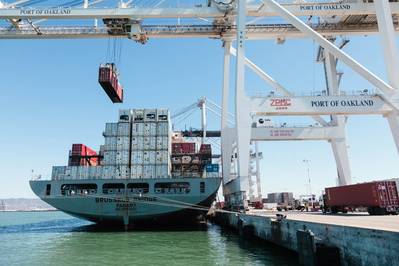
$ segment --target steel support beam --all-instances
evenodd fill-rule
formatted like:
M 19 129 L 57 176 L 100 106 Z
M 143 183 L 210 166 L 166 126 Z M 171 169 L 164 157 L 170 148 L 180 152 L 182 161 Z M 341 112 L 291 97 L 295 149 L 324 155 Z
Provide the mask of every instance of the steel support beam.
M 391 85 L 395 90 L 398 95 L 399 92 L 399 54 L 396 41 L 395 30 L 393 26 L 392 16 L 392 12 L 388 0 L 379 0 L 374 2 L 382 45 L 383 49 L 388 78 Z M 387 119 L 391 130 L 396 147 L 399 153 L 399 112 L 393 112 L 387 115 Z M 399 102 L 395 103 L 399 104 Z
M 236 66 L 235 111 L 236 127 L 237 149 L 238 175 L 238 181 L 240 188 L 240 196 L 236 199 L 240 206 L 244 205 L 244 211 L 247 203 L 247 198 L 246 191 L 248 191 L 248 173 L 250 146 L 251 123 L 251 119 L 249 107 L 250 107 L 248 99 L 245 92 L 245 59 L 246 25 L 246 0 L 238 0 L 237 29 L 237 51 Z
M 231 166 L 232 146 L 232 137 L 228 130 L 229 116 L 229 101 L 230 79 L 230 64 L 231 58 L 230 53 L 231 41 L 227 39 L 224 43 L 224 52 L 223 75 L 222 102 L 221 123 L 221 134 L 222 168 L 223 184 L 226 184 L 230 179 Z
M 262 201 L 261 184 L 260 163 L 259 154 L 259 152 L 258 141 L 255 141 L 255 154 L 256 172 L 256 178 L 257 196 L 258 200 Z
M 345 129 L 346 125 L 345 117 L 341 115 L 334 115 L 331 116 L 333 124 L 338 128 L 341 133 L 342 138 L 335 137 L 330 140 L 337 168 L 339 185 L 346 185 L 351 184 L 351 175 L 348 152 L 347 150 L 346 137 Z M 338 75 L 336 69 L 337 62 L 334 56 L 330 53 L 325 53 L 324 59 L 325 61 L 326 73 L 328 85 L 328 94 L 336 96 L 340 95 L 338 80 Z

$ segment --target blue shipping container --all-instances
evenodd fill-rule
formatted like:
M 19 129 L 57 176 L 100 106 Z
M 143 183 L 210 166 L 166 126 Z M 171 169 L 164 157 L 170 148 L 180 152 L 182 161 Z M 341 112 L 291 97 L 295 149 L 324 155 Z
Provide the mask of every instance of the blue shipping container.
M 207 165 L 206 166 L 206 172 L 219 172 L 219 164 L 209 164 Z

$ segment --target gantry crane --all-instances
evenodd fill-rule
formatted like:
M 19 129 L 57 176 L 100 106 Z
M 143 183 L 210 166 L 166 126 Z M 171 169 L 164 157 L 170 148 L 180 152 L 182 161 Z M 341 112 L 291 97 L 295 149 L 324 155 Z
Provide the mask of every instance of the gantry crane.
M 199 109 L 201 112 L 201 129 L 193 129 L 182 131 L 182 136 L 190 138 L 201 138 L 202 143 L 207 142 L 215 146 L 220 150 L 222 150 L 220 139 L 221 135 L 221 130 L 207 130 L 207 117 L 208 111 L 213 114 L 220 120 L 222 117 L 222 108 L 215 102 L 205 97 L 201 97 L 195 102 L 179 110 L 172 114 L 171 118 L 180 122 L 191 117 L 195 111 Z M 248 198 L 251 202 L 262 201 L 261 182 L 260 160 L 263 159 L 263 153 L 259 152 L 258 141 L 255 140 L 250 143 L 251 148 L 250 153 L 250 161 L 248 169 Z M 237 175 L 237 153 L 235 152 L 231 157 L 231 163 L 230 167 L 233 175 Z M 229 125 L 234 126 L 234 115 L 230 112 L 228 113 L 229 119 Z M 220 158 L 220 155 L 214 154 L 213 157 L 215 159 Z M 254 121 L 258 118 L 254 117 Z M 256 194 L 254 193 L 256 188 Z
M 351 183 L 351 175 L 346 147 L 345 116 L 377 114 L 387 118 L 396 146 L 399 152 L 399 61 L 395 35 L 398 30 L 399 6 L 398 1 L 343 0 L 339 1 L 295 0 L 290 1 L 264 0 L 251 1 L 241 0 L 206 0 L 184 6 L 180 6 L 178 1 L 104 1 L 98 0 L 71 1 L 72 4 L 44 6 L 46 1 L 18 0 L 14 2 L 0 1 L 0 39 L 11 39 L 118 38 L 128 38 L 143 44 L 154 38 L 208 38 L 222 40 L 224 49 L 224 69 L 223 73 L 221 139 L 223 165 L 224 193 L 226 201 L 232 208 L 241 208 L 246 204 L 248 187 L 248 168 L 250 157 L 250 141 L 285 140 L 325 140 L 330 141 L 336 162 L 340 185 Z M 328 88 L 325 95 L 303 97 L 295 96 L 279 82 L 275 80 L 245 55 L 247 41 L 258 39 L 271 39 L 282 45 L 287 38 L 312 38 L 322 49 L 321 56 L 325 66 Z M 341 36 L 366 35 L 378 34 L 381 39 L 387 73 L 387 82 L 383 80 L 344 52 L 335 40 Z M 339 89 L 340 74 L 336 71 L 337 61 L 345 64 L 375 87 L 377 93 L 372 95 L 348 95 Z M 262 128 L 252 127 L 253 115 L 278 116 L 291 115 L 312 117 L 319 126 L 306 127 Z M 268 96 L 258 97 L 250 97 L 245 91 L 245 67 L 252 70 L 274 89 L 274 93 Z M 235 125 L 229 125 L 230 73 L 231 55 L 235 56 Z M 237 152 L 237 173 L 233 172 L 230 157 Z M 322 115 L 331 115 L 331 120 L 324 119 Z

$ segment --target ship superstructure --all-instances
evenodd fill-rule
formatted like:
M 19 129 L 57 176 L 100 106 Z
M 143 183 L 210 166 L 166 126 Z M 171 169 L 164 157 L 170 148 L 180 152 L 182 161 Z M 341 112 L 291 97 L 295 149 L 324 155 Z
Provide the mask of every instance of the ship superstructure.
M 103 135 L 105 140 L 98 153 L 83 144 L 74 144 L 69 154 L 69 161 L 68 166 L 53 166 L 51 181 L 41 180 L 34 180 L 30 182 L 32 190 L 43 200 L 56 208 L 72 215 L 99 223 L 114 222 L 122 222 L 126 225 L 152 222 L 161 223 L 189 222 L 194 221 L 209 208 L 215 198 L 221 181 L 218 164 L 212 164 L 212 153 L 210 144 L 188 142 L 177 132 L 172 132 L 169 111 L 165 109 L 128 109 L 119 111 L 119 118 L 117 123 L 106 123 Z

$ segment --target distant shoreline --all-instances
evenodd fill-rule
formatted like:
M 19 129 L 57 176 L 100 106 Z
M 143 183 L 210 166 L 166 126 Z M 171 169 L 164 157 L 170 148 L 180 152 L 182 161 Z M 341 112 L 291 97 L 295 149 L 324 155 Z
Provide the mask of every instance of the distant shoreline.
M 2 212 L 45 212 L 60 211 L 56 209 L 44 209 L 42 210 L 0 210 L 0 214 Z

